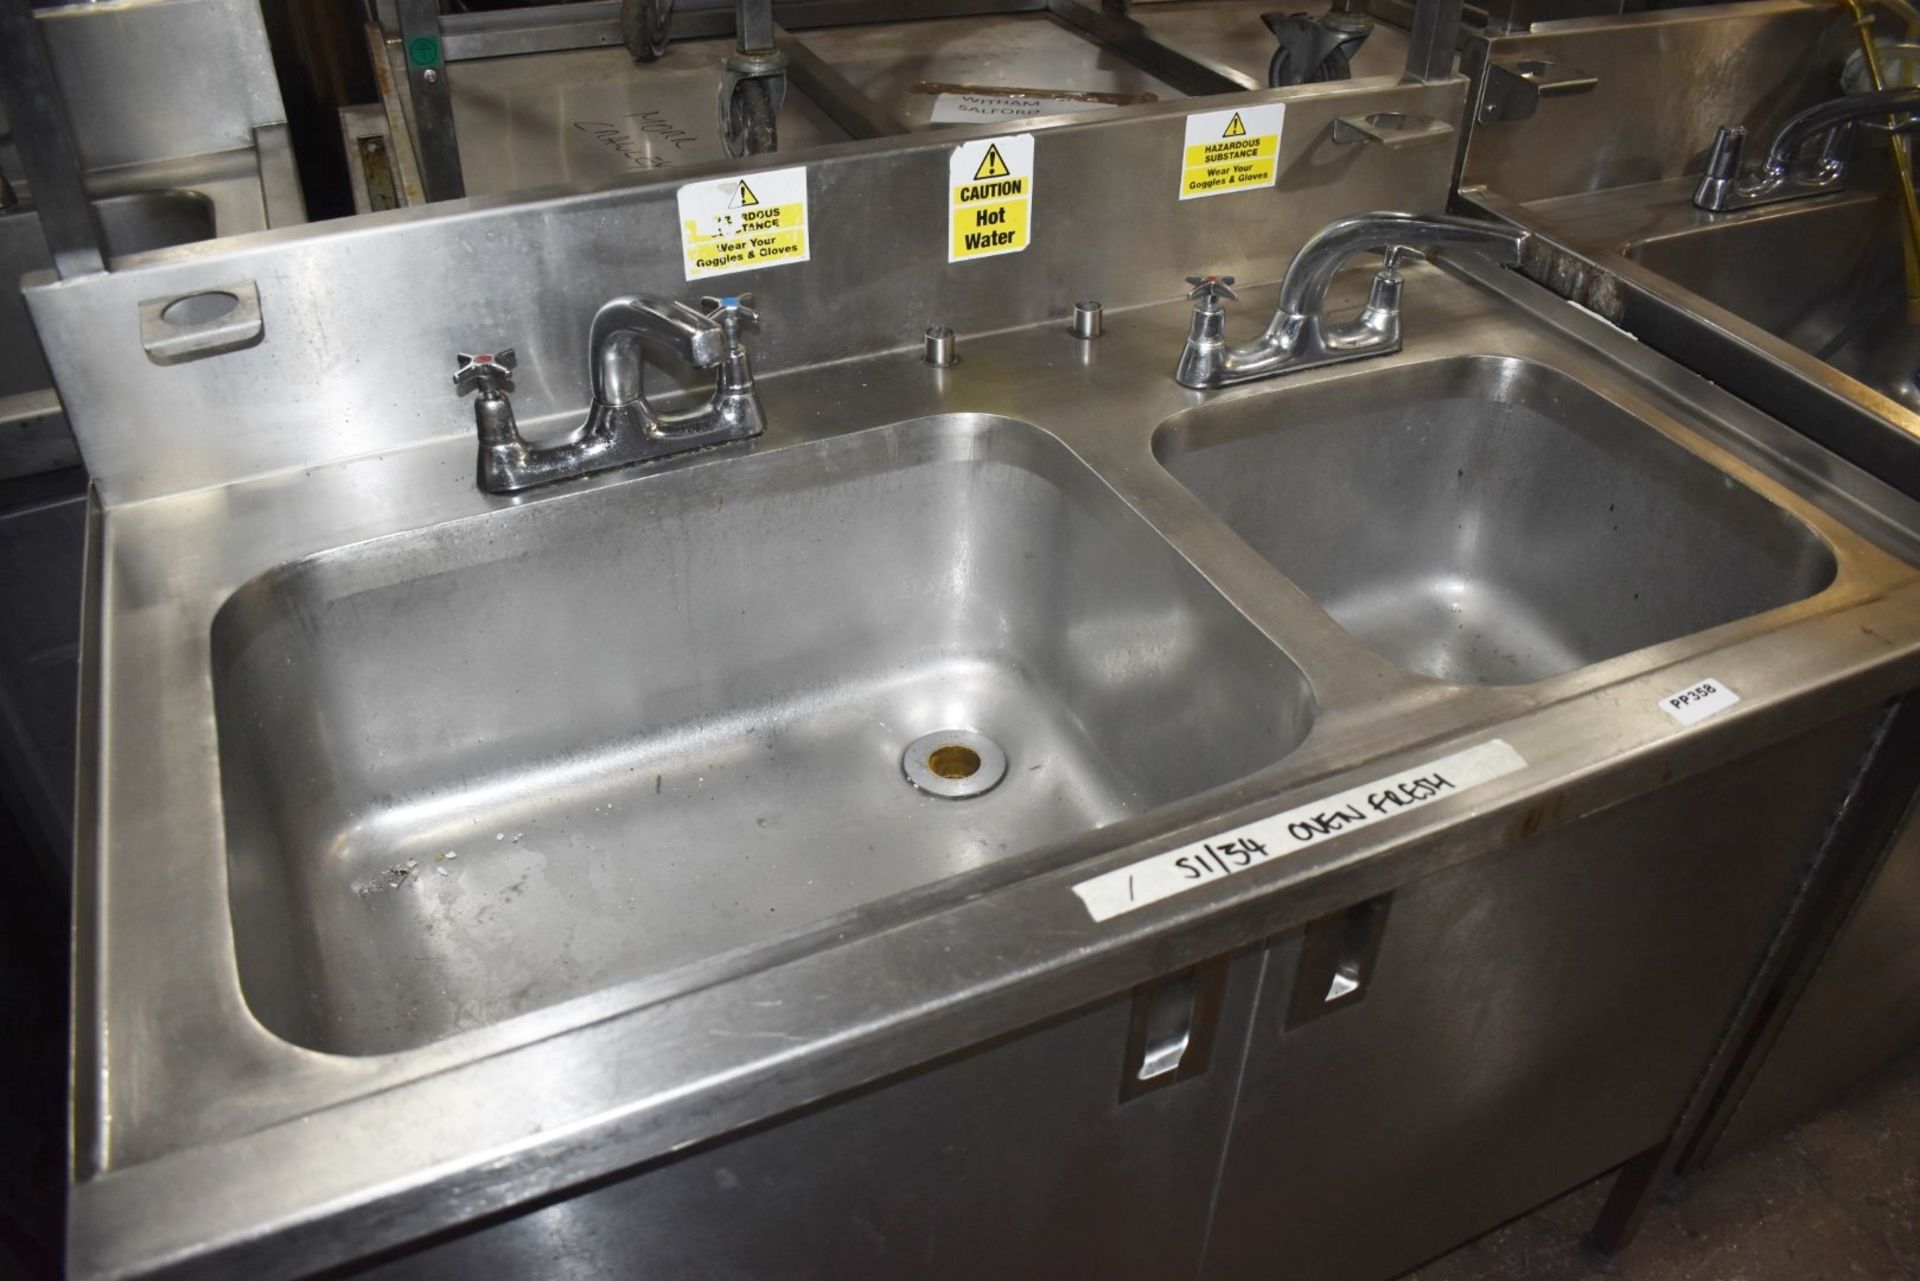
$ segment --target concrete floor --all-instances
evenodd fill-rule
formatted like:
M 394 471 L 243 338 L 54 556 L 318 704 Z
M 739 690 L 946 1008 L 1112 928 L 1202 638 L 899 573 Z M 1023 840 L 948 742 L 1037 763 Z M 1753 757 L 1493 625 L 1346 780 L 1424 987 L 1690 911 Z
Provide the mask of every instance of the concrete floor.
M 1596 1181 L 1410 1274 L 1402 1281 L 1586 1281 L 1603 1276 L 1642 1281 L 1920 1281 L 1920 1048 L 1850 1089 L 1825 1110 L 1762 1145 L 1732 1156 L 1692 1181 L 1684 1195 L 1654 1207 L 1635 1243 L 1604 1270 L 1583 1258 L 1578 1242 L 1596 1215 L 1612 1178 Z

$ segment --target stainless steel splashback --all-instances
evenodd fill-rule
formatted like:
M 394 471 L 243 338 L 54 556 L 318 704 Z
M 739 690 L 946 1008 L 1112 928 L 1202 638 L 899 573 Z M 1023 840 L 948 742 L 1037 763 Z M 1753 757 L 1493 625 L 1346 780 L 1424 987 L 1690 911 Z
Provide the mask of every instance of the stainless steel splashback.
M 109 506 L 472 432 L 470 415 L 449 384 L 456 350 L 518 348 L 517 405 L 526 423 L 579 412 L 587 401 L 585 341 L 592 309 L 614 293 L 637 290 L 678 296 L 752 290 L 765 320 L 752 349 L 762 375 L 917 343 L 928 324 L 954 326 L 964 361 L 967 335 L 1069 316 L 1076 300 L 1100 298 L 1109 311 L 1179 296 L 1182 275 L 1199 270 L 1275 279 L 1307 236 L 1337 216 L 1377 208 L 1433 213 L 1446 207 L 1456 132 L 1439 128 L 1395 146 L 1334 126 L 1337 119 L 1399 112 L 1457 124 L 1467 83 L 1456 77 L 1425 83 L 1361 80 L 1121 109 L 1096 120 L 1037 129 L 1031 247 L 1020 253 L 948 264 L 948 160 L 956 145 L 993 129 L 845 144 L 809 155 L 811 260 L 690 283 L 684 278 L 675 196 L 681 182 L 789 166 L 784 160 L 678 171 L 674 181 L 607 184 L 392 212 L 152 254 L 109 274 L 41 284 L 27 293 L 64 401 L 103 499 Z M 1184 201 L 1177 198 L 1187 115 L 1284 101 L 1276 186 Z M 263 338 L 252 347 L 182 363 L 154 364 L 141 348 L 140 303 L 248 281 L 257 286 Z
M 1545 24 L 1528 33 L 1474 41 L 1463 53 L 1463 69 L 1475 78 L 1474 125 L 1462 157 L 1460 186 L 1490 188 L 1509 200 L 1524 202 L 1698 173 L 1717 126 L 1740 123 L 1764 137 L 1800 109 L 1838 93 L 1839 70 L 1854 40 L 1844 6 L 1790 0 L 1760 1 Z M 1500 119 L 1501 75 L 1488 73 L 1488 62 L 1517 70 L 1537 62 L 1557 73 L 1579 72 L 1590 87 L 1567 81 L 1542 93 L 1530 117 Z
M 254 146 L 254 129 L 286 120 L 258 0 L 147 0 L 138 4 L 71 6 L 42 13 L 39 19 L 83 168 L 97 169 Z

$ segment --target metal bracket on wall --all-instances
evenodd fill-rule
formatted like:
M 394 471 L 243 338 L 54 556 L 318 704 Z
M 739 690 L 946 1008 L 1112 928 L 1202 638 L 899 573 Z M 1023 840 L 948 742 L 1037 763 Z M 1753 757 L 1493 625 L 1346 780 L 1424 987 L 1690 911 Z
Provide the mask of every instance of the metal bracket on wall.
M 1535 114 L 1542 99 L 1588 92 L 1597 86 L 1598 78 L 1570 65 L 1541 59 L 1524 58 L 1520 59 L 1494 59 L 1488 63 L 1476 118 L 1482 122 L 1513 122 L 1529 119 Z
M 1444 140 L 1456 133 L 1452 125 L 1421 113 L 1377 112 L 1364 115 L 1344 116 L 1336 119 L 1332 129 L 1332 141 L 1340 145 L 1373 144 L 1391 148 L 1397 148 Z
M 148 358 L 157 365 L 172 365 L 251 347 L 263 339 L 264 329 L 257 286 L 251 279 L 209 287 L 189 294 L 145 299 L 139 305 L 141 341 Z

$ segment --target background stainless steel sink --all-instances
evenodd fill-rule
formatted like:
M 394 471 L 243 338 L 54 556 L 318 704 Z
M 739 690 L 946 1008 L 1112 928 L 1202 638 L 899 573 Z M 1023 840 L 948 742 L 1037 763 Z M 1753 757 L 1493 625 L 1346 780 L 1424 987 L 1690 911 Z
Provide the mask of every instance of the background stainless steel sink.
M 609 485 L 324 554 L 268 574 L 236 592 L 214 622 L 214 680 L 234 922 L 243 989 L 257 1017 L 280 1036 L 322 1050 L 361 1055 L 411 1047 L 607 986 L 753 944 L 1230 781 L 1278 760 L 1307 735 L 1312 699 L 1302 673 L 1056 438 L 1013 420 L 956 414 Z M 953 801 L 920 794 L 902 775 L 902 751 L 918 736 L 950 728 L 984 733 L 1009 757 L 1005 781 L 980 797 Z
M 1529 683 L 1814 595 L 1835 576 L 1833 554 L 1813 530 L 1591 389 L 1548 366 L 1512 358 L 1462 357 L 1382 370 L 1363 379 L 1312 385 L 1272 397 L 1216 403 L 1175 417 L 1156 436 L 1156 451 L 1172 473 L 1361 642 L 1412 671 L 1452 682 L 1489 685 Z
M 1868 191 L 1813 201 L 1784 204 L 1755 213 L 1629 243 L 1624 255 L 1914 410 L 1920 410 L 1920 327 L 1906 317 L 1897 205 L 1887 194 Z
M 0 215 L 0 349 L 8 355 L 0 364 L 0 398 L 50 386 L 53 381 L 19 291 L 22 276 L 52 267 L 52 259 L 40 227 L 38 213 L 28 208 Z M 116 257 L 208 239 L 215 235 L 214 205 L 206 196 L 194 191 L 170 190 L 110 196 L 93 201 L 106 253 Z

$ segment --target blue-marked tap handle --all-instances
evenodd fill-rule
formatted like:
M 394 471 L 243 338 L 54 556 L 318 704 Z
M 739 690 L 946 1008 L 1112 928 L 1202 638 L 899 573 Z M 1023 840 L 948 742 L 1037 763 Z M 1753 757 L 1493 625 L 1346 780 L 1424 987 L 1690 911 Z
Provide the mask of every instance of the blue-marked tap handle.
M 753 308 L 754 297 L 750 292 L 735 296 L 707 296 L 699 300 L 711 319 L 723 321 L 731 315 L 748 321 L 757 323 L 759 319 L 758 313 Z

